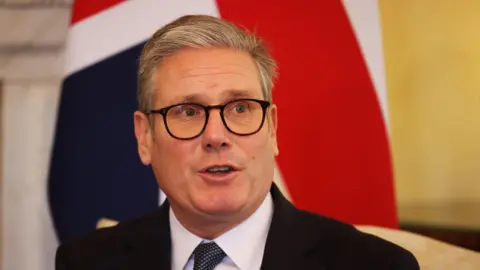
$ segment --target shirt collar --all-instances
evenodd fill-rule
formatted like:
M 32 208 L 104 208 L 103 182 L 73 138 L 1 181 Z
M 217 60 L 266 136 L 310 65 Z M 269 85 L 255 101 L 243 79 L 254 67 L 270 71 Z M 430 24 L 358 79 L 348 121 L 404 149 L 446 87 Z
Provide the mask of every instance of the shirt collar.
M 259 269 L 262 261 L 267 237 L 273 213 L 273 201 L 269 192 L 262 204 L 250 217 L 235 227 L 213 240 L 217 243 L 232 261 L 241 269 Z M 172 263 L 173 269 L 182 269 L 187 263 L 196 246 L 204 240 L 185 229 L 177 219 L 170 207 L 170 212 L 169 210 L 172 244 Z
M 195 248 L 202 242 L 202 238 L 199 237 L 191 233 L 183 227 L 183 226 L 177 219 L 171 208 L 169 210 L 171 235 L 172 253 L 172 269 L 183 269 L 188 261 Z
M 273 213 L 273 203 L 270 192 L 268 194 L 259 208 L 246 220 L 222 235 L 214 240 L 240 269 L 260 269 L 268 233 Z

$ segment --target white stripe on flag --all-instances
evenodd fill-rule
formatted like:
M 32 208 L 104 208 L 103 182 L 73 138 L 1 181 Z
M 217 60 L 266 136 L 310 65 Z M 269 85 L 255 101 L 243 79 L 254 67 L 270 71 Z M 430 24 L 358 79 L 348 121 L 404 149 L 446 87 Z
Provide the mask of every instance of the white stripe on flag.
M 366 0 L 362 1 L 350 0 L 343 0 L 343 4 L 348 15 L 351 24 L 354 30 L 363 54 L 379 100 L 383 115 L 384 120 L 388 130 L 389 124 L 388 104 L 385 75 L 382 36 L 380 24 L 381 25 L 378 3 L 378 0 Z
M 277 163 L 275 168 L 274 175 L 274 180 L 273 178 L 274 184 L 275 182 L 282 193 L 288 200 L 293 202 L 291 198 L 291 196 L 287 187 L 284 181 L 279 167 Z
M 219 16 L 215 1 L 213 0 L 138 0 L 134 1 L 126 1 L 90 17 L 75 24 L 70 28 L 67 43 L 65 75 L 69 75 L 81 69 L 93 64 L 114 54 L 147 40 L 157 29 L 174 19 L 180 16 L 188 14 L 203 14 Z

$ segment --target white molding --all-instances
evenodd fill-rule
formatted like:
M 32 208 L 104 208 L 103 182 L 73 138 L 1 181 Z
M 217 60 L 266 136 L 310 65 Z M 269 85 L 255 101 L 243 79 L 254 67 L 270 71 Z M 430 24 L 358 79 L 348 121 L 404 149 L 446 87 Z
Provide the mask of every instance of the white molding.
M 0 57 L 0 78 L 5 81 L 32 80 L 56 79 L 55 78 L 61 79 L 63 75 L 64 65 L 64 51 L 59 51 L 55 53 L 31 54 L 23 54 L 11 57 Z

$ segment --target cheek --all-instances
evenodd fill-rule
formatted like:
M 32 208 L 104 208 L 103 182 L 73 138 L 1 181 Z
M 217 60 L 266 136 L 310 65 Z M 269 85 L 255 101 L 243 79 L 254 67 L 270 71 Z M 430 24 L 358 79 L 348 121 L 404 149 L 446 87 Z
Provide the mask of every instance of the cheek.
M 153 161 L 156 171 L 156 175 L 161 179 L 171 179 L 175 178 L 177 182 L 189 172 L 189 164 L 191 164 L 192 154 L 193 151 L 191 143 L 187 141 L 183 141 L 167 138 L 163 138 L 157 137 L 154 143 L 155 144 L 153 156 Z
M 177 168 L 177 170 L 179 166 L 184 166 L 187 161 L 191 158 L 191 154 L 192 152 L 191 148 L 188 144 L 181 141 L 165 141 L 163 142 L 159 142 L 156 147 L 156 159 L 167 166 L 173 166 Z M 169 169 L 169 167 L 165 167 L 162 169 Z
M 262 136 L 252 137 L 244 142 L 243 143 L 245 152 L 248 156 L 250 161 L 253 162 L 259 166 L 264 166 L 266 162 L 268 162 L 274 156 L 273 151 L 272 142 L 266 134 L 256 134 Z

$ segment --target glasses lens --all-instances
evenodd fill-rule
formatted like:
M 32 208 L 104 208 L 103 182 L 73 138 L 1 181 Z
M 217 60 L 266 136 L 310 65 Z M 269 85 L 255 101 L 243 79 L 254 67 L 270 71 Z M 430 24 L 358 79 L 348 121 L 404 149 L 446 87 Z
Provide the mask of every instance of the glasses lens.
M 176 137 L 181 138 L 189 138 L 194 137 L 200 133 L 205 123 L 206 116 L 205 111 L 202 107 L 192 104 L 183 104 L 174 107 L 167 111 L 166 120 L 169 131 Z
M 225 121 L 227 125 L 234 133 L 241 134 L 249 134 L 257 131 L 260 127 L 263 121 L 264 116 L 262 107 L 259 102 L 248 100 L 239 100 L 228 104 L 224 111 L 224 115 Z

